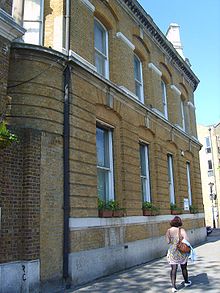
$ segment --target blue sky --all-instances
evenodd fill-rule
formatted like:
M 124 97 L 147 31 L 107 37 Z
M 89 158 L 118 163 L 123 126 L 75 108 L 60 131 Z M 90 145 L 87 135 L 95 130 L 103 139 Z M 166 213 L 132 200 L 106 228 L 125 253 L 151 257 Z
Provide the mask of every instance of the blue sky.
M 156 24 L 165 35 L 170 23 L 178 23 L 180 26 L 180 35 L 183 48 L 184 56 L 187 57 L 192 65 L 191 69 L 196 74 L 200 81 L 194 95 L 195 99 L 197 123 L 205 125 L 211 125 L 220 122 L 220 0 L 186 0 L 182 1 L 176 0 L 138 0 L 145 10 L 153 19 Z

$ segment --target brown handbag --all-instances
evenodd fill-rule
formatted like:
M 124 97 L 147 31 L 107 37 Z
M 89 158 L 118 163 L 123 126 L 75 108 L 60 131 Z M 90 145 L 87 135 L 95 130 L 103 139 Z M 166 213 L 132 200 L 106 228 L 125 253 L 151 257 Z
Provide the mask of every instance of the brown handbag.
M 179 240 L 177 244 L 177 249 L 182 253 L 190 253 L 190 247 L 186 244 L 182 242 L 181 238 L 180 229 L 182 228 L 179 228 Z

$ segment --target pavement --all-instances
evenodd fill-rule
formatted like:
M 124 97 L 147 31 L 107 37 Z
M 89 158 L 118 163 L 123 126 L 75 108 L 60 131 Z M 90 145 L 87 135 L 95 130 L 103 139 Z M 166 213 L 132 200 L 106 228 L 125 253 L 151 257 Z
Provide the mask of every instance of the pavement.
M 68 291 L 68 293 L 92 292 L 93 293 L 137 293 L 144 292 L 153 293 L 158 292 L 162 293 L 171 292 L 171 287 L 169 273 L 170 275 L 170 267 L 166 260 L 165 257 L 133 268 L 98 280 L 77 289 Z M 203 292 L 220 293 L 220 229 L 215 229 L 207 238 L 207 242 L 195 248 L 197 259 L 193 264 L 189 259 L 188 266 L 189 278 L 192 282 L 192 286 L 184 288 L 183 284 L 183 280 L 180 268 L 178 269 L 177 276 L 177 282 L 178 292 L 187 293 L 193 292 L 198 293 Z

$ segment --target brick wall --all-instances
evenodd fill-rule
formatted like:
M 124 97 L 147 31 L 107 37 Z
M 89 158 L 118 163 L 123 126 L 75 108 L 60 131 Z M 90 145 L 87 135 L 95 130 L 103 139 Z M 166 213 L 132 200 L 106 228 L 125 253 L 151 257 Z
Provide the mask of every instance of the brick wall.
M 1 159 L 0 180 L 1 184 L 0 195 L 0 205 L 2 209 L 1 242 L 2 248 L 0 254 L 0 262 L 5 262 L 21 260 L 30 260 L 39 258 L 39 232 L 40 228 L 39 224 L 40 214 L 40 195 L 39 191 L 40 167 L 40 138 L 39 133 L 33 130 L 29 130 L 21 131 L 17 130 L 16 132 L 18 135 L 20 142 L 19 144 L 14 144 L 7 148 L 0 151 Z
M 7 13 L 11 15 L 12 13 L 12 8 L 13 0 L 1 0 L 0 4 L 0 8 L 7 12 Z

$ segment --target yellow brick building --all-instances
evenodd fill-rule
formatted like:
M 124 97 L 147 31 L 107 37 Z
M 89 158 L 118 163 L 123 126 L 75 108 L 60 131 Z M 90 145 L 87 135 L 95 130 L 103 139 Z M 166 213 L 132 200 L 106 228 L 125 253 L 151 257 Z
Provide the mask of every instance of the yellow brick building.
M 116 0 L 112 1 L 90 0 L 59 1 L 53 0 L 26 1 L 14 1 L 11 13 L 15 21 L 26 29 L 24 38 L 12 42 L 7 83 L 7 94 L 10 98 L 10 111 L 7 115 L 7 121 L 20 138 L 20 143 L 1 150 L 3 165 L 0 175 L 1 185 L 1 195 L 3 253 L 0 260 L 3 279 L 7 268 L 12 271 L 11 280 L 2 290 L 10 287 L 12 293 L 22 286 L 24 290 L 38 290 L 40 283 L 45 293 L 50 283 L 56 285 L 62 284 L 62 280 L 75 286 L 156 258 L 165 255 L 167 248 L 164 237 L 171 218 L 170 204 L 176 204 L 181 210 L 184 223 L 193 244 L 203 241 L 206 236 L 202 201 L 199 158 L 200 143 L 197 138 L 194 99 L 194 93 L 199 81 L 184 58 L 179 54 L 136 0 Z M 98 197 L 105 202 L 115 199 L 126 212 L 124 217 L 99 218 L 98 213 Z M 142 205 L 144 201 L 151 202 L 160 209 L 159 216 L 143 216 Z M 197 207 L 198 213 L 192 215 L 189 211 L 189 204 Z M 3 200 L 6 195 L 12 200 Z M 12 212 L 16 205 L 16 213 Z

